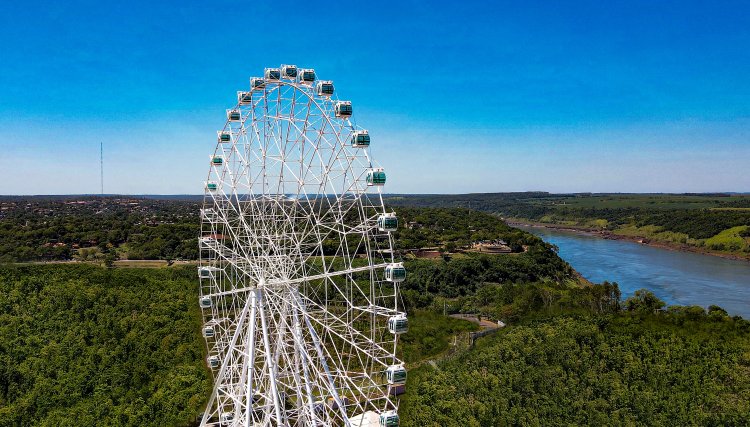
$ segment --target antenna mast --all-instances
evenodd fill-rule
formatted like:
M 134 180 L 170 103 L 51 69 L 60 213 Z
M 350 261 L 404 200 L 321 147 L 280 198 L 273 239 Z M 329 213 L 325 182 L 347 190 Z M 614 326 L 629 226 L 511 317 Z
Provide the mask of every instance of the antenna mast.
M 104 143 L 100 142 L 100 174 L 101 192 L 101 196 L 105 195 L 104 194 L 104 190 L 103 171 L 103 144 Z

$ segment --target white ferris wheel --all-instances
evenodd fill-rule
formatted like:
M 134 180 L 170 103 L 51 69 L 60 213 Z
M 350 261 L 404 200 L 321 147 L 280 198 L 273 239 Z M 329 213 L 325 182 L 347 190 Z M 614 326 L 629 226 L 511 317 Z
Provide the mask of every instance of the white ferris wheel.
M 352 121 L 352 102 L 335 99 L 333 82 L 318 80 L 314 70 L 285 65 L 265 70 L 264 78 L 251 78 L 249 91 L 237 92 L 237 103 L 227 111 L 227 122 L 218 134 L 205 187 L 200 244 L 200 305 L 204 321 L 203 331 L 208 351 L 207 364 L 213 373 L 214 387 L 200 425 L 263 426 L 399 426 L 396 396 L 406 382 L 406 369 L 395 353 L 398 337 L 409 325 L 399 297 L 399 283 L 405 279 L 405 268 L 395 257 L 391 232 L 397 230 L 397 216 L 385 210 L 380 191 L 386 180 L 384 169 L 377 167 L 369 154 L 370 134 Z

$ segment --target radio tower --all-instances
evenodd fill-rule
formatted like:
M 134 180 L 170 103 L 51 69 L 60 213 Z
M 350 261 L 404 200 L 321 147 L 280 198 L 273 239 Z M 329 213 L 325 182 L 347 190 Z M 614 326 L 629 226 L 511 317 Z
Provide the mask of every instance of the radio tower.
M 103 175 L 103 144 L 104 143 L 100 142 L 100 176 L 101 190 L 101 194 L 102 198 L 104 196 Z

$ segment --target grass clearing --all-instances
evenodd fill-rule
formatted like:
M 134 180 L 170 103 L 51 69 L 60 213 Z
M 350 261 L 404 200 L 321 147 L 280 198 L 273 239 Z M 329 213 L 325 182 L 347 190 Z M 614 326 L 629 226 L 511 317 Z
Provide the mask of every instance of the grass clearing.
M 743 251 L 744 252 L 750 252 L 750 239 L 741 235 L 748 230 L 750 226 L 738 226 L 723 231 L 718 234 L 717 235 L 705 240 L 706 247 L 713 250 L 725 250 L 735 252 Z

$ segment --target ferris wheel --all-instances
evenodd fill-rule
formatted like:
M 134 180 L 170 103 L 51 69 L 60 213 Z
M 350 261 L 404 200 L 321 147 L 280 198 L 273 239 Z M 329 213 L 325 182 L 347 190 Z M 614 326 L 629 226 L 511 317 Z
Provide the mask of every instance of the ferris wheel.
M 215 383 L 200 425 L 225 426 L 399 426 L 396 395 L 404 388 L 407 372 L 395 353 L 399 335 L 407 331 L 408 323 L 399 295 L 399 285 L 407 273 L 394 254 L 392 232 L 398 228 L 398 217 L 384 208 L 381 192 L 387 178 L 383 169 L 376 166 L 369 153 L 370 134 L 352 121 L 352 103 L 335 98 L 333 82 L 318 79 L 314 70 L 286 65 L 265 69 L 264 77 L 251 78 L 249 90 L 237 92 L 237 101 L 226 113 L 226 121 L 211 156 L 201 216 L 199 303 L 204 321 L 203 330 L 208 352 L 207 362 Z

